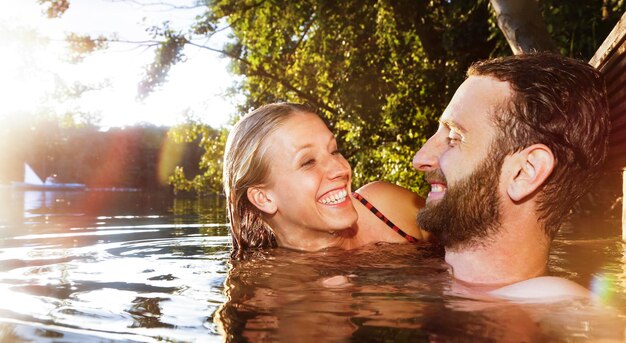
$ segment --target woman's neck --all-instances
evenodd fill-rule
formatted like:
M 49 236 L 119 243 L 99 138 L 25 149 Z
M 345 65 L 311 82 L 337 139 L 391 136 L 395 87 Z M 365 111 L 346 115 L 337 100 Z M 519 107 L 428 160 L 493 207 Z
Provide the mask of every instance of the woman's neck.
M 299 229 L 291 228 L 288 230 L 274 230 L 277 242 L 279 246 L 298 250 L 309 251 L 317 251 L 328 248 L 352 249 L 365 244 L 359 241 L 356 233 L 357 227 L 351 227 L 344 230 L 334 232 L 313 230 L 309 229 Z M 288 232 L 288 234 L 280 234 L 283 232 Z

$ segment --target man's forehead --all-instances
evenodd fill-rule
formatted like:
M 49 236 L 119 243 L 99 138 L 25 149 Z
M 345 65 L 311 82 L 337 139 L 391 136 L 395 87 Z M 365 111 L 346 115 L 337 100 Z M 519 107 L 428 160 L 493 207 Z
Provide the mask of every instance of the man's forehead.
M 509 84 L 487 76 L 471 76 L 458 88 L 450 102 L 446 108 L 439 121 L 442 126 L 464 132 L 476 126 L 490 125 L 494 115 L 499 107 L 510 99 L 511 91 Z

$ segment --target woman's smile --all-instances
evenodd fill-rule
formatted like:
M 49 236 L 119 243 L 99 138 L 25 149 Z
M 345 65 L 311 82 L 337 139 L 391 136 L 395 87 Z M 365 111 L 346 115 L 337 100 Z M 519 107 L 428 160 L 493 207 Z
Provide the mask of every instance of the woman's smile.
M 318 202 L 325 205 L 336 205 L 344 203 L 348 198 L 348 193 L 347 188 L 343 187 L 343 188 L 332 190 L 326 193 L 319 199 L 318 198 Z

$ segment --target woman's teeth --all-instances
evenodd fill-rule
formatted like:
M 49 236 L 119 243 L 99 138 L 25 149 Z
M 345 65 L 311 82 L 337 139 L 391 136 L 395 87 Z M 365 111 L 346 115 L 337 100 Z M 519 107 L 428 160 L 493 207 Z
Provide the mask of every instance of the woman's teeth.
M 326 197 L 319 200 L 320 203 L 325 204 L 336 204 L 341 203 L 345 201 L 348 193 L 346 189 L 345 189 L 338 191 Z

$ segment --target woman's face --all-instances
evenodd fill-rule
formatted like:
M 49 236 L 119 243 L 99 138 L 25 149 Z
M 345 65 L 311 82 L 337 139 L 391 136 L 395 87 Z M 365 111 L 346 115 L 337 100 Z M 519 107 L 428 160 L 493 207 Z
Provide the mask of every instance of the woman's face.
M 358 217 L 351 200 L 351 168 L 347 161 L 338 151 L 336 139 L 323 122 L 316 114 L 306 113 L 294 113 L 268 137 L 266 142 L 268 149 L 266 157 L 269 164 L 269 177 L 265 189 L 275 202 L 277 210 L 272 219 L 282 228 L 289 230 L 282 233 L 295 235 L 297 230 L 303 233 L 311 230 L 315 231 L 330 232 L 339 231 L 348 228 L 354 224 Z M 282 232 L 277 232 L 279 239 Z

